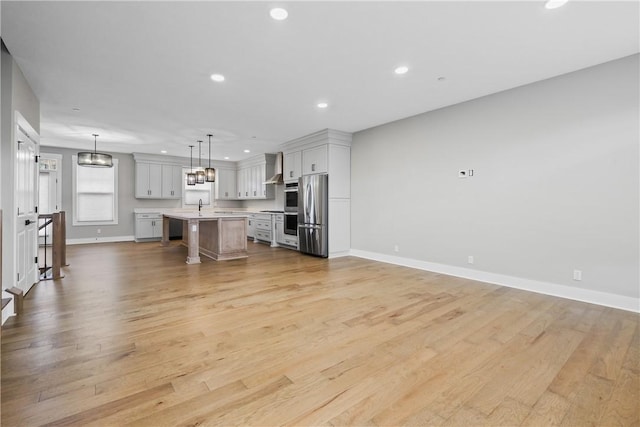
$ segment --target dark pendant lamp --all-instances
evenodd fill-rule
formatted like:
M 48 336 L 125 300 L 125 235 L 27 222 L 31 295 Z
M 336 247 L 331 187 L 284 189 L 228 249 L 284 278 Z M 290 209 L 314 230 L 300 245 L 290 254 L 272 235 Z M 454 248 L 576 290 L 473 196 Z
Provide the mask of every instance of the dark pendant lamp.
M 201 168 L 201 145 L 203 141 L 199 140 L 198 139 L 199 147 L 199 162 L 198 164 L 199 170 L 196 171 L 196 183 L 199 184 L 204 184 L 205 182 L 205 173 Z
M 211 140 L 212 134 L 208 134 L 209 140 L 209 167 L 205 168 L 205 178 L 206 182 L 215 182 L 215 169 L 211 167 Z
M 102 153 L 97 153 L 97 138 L 98 134 L 93 134 L 94 138 L 94 152 L 79 152 L 77 156 L 77 163 L 79 166 L 94 167 L 105 167 L 109 168 L 113 166 L 112 156 L 108 154 Z
M 190 162 L 191 172 L 190 172 L 186 174 L 187 180 L 187 185 L 195 185 L 196 183 L 196 175 L 193 171 L 193 163 L 192 159 L 193 145 L 190 145 L 191 154 L 190 155 Z

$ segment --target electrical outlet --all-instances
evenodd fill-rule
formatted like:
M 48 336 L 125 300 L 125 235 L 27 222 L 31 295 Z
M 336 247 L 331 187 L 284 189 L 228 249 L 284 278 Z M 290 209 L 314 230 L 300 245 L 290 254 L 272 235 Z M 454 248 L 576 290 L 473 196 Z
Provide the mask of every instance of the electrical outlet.
M 97 234 L 101 234 L 101 229 L 98 228 L 97 230 Z
M 581 281 L 582 279 L 582 271 L 580 270 L 574 270 L 573 273 L 573 280 L 577 281 Z
M 468 255 L 468 264 L 474 264 L 474 256 L 470 255 L 469 257 Z
M 399 247 L 400 246 L 396 245 L 394 247 L 394 252 L 399 252 Z

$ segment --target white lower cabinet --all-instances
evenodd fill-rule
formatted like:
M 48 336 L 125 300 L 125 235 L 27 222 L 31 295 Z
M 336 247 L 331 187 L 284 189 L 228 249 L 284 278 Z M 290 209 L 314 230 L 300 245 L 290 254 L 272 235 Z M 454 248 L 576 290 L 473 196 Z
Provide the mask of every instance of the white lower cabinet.
M 277 246 L 276 239 L 275 241 L 276 236 L 274 226 L 274 219 L 272 213 L 256 213 L 251 215 L 254 221 L 254 242 L 263 242 L 268 243 L 272 246 Z
M 271 214 L 255 214 L 255 232 L 254 236 L 255 240 L 259 240 L 267 242 L 271 244 L 273 239 L 272 226 L 272 218 Z
M 285 241 L 284 224 L 284 215 L 282 214 L 276 214 L 275 217 L 276 242 L 279 244 L 285 244 L 284 239 Z
M 135 241 L 157 240 L 162 237 L 163 225 L 163 221 L 162 214 L 158 213 L 135 213 Z
M 248 219 L 246 220 L 248 221 L 247 226 L 247 238 L 249 238 L 254 239 L 255 233 L 255 215 L 249 215 Z
M 285 227 L 284 222 L 284 214 L 276 214 L 275 219 L 276 241 L 278 245 L 283 246 L 290 248 L 297 249 L 298 245 L 298 237 L 293 235 L 287 234 L 284 231 Z

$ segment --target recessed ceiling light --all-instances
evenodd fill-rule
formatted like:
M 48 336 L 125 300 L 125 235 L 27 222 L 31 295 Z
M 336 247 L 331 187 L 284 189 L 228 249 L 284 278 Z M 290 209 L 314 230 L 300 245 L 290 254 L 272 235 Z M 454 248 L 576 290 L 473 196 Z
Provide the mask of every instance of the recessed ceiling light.
M 545 8 L 548 9 L 555 9 L 563 6 L 569 1 L 567 0 L 548 0 L 545 4 Z
M 328 107 L 328 103 L 325 102 L 321 102 L 317 104 L 318 109 L 319 108 L 324 109 Z
M 71 109 L 74 111 L 77 112 L 81 111 L 80 110 L 80 108 L 75 107 Z
M 274 8 L 270 10 L 270 15 L 274 20 L 278 20 L 280 21 L 284 20 L 288 17 L 288 13 L 285 9 L 281 8 Z
M 229 160 L 229 158 L 230 157 L 226 156 L 225 155 L 224 160 Z
M 166 154 L 167 152 L 167 150 L 162 150 L 160 151 L 162 154 Z
M 398 66 L 394 71 L 396 74 L 401 75 L 407 73 L 409 69 L 407 66 Z
M 223 82 L 225 79 L 225 77 L 221 74 L 211 74 L 210 79 L 216 82 Z
M 244 152 L 245 153 L 250 153 L 250 150 L 249 149 L 245 149 Z

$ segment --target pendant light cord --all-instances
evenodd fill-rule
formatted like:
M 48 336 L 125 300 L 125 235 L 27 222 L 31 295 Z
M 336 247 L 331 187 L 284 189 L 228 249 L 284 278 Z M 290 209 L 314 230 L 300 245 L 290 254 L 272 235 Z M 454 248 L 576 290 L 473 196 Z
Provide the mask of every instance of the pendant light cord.
M 191 173 L 193 173 L 193 164 L 192 159 L 193 147 L 195 146 L 191 145 L 189 146 L 191 151 L 190 158 L 190 165 Z
M 100 136 L 97 134 L 92 134 L 94 137 L 94 153 L 97 154 L 97 136 Z
M 199 140 L 197 141 L 199 144 L 199 160 L 198 167 L 201 168 L 201 145 L 203 141 Z
M 209 142 L 208 140 L 209 146 L 209 150 L 208 154 L 209 162 L 209 168 L 211 168 L 211 137 L 213 136 L 212 134 L 208 134 Z

